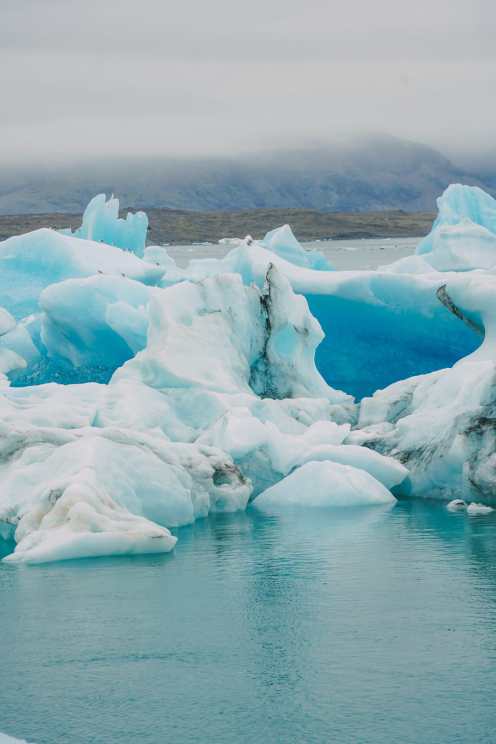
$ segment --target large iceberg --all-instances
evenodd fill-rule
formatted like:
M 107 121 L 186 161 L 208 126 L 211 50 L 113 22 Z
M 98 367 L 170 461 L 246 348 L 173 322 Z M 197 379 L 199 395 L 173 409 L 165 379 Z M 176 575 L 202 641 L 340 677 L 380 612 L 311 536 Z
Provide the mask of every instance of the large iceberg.
M 223 259 L 194 260 L 182 270 L 159 245 L 146 248 L 113 238 L 114 245 L 95 241 L 96 232 L 78 236 L 44 229 L 0 243 L 0 534 L 16 541 L 10 562 L 40 562 L 85 556 L 172 551 L 177 541 L 177 529 L 209 514 L 244 509 L 252 501 L 262 513 L 279 513 L 290 506 L 302 508 L 389 504 L 407 495 L 494 501 L 496 481 L 496 441 L 494 435 L 496 348 L 496 277 L 490 259 L 490 240 L 481 230 L 494 234 L 493 199 L 475 190 L 451 186 L 439 202 L 440 215 L 427 242 L 409 263 L 376 271 L 330 271 L 302 250 L 286 227 L 268 234 L 263 241 L 239 240 Z M 475 250 L 441 249 L 436 236 L 444 230 L 470 232 Z M 110 228 L 118 216 L 99 199 L 92 208 L 96 225 L 105 207 Z

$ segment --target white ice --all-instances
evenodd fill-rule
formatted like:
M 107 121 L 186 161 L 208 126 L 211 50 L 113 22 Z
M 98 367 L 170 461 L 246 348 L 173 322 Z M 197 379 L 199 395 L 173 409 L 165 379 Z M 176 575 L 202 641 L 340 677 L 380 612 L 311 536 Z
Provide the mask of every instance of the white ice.
M 267 514 L 275 514 L 283 512 L 290 507 L 306 508 L 341 507 L 359 506 L 390 503 L 394 503 L 395 498 L 386 488 L 368 473 L 357 468 L 328 461 L 306 463 L 282 480 L 259 495 L 253 502 L 254 506 Z
M 450 511 L 456 512 L 457 511 L 462 511 L 466 510 L 467 506 L 466 502 L 462 499 L 457 498 L 450 501 L 446 506 L 446 508 Z
M 224 259 L 192 261 L 180 270 L 162 247 L 141 248 L 126 241 L 130 235 L 144 240 L 142 220 L 117 221 L 116 203 L 97 199 L 86 216 L 86 235 L 115 242 L 122 247 L 43 229 L 0 244 L 0 523 L 17 541 L 11 562 L 37 562 L 87 556 L 171 551 L 177 539 L 170 531 L 213 512 L 243 510 L 252 499 L 258 508 L 273 514 L 289 506 L 340 506 L 394 502 L 393 494 L 468 499 L 473 514 L 479 501 L 494 501 L 496 474 L 494 426 L 496 347 L 496 276 L 493 270 L 494 200 L 476 190 L 452 186 L 439 201 L 439 219 L 416 256 L 381 271 L 330 271 L 300 247 L 288 227 L 276 229 L 261 241 L 239 240 Z M 321 363 L 331 379 L 335 365 L 341 365 L 344 390 L 351 372 L 369 378 L 393 371 L 406 377 L 358 401 L 329 384 L 315 360 L 324 343 L 330 356 Z M 39 364 L 52 364 L 61 383 L 67 370 L 95 370 L 106 366 L 108 383 L 16 385 Z M 425 358 L 429 347 L 431 372 L 414 375 L 415 365 Z M 449 343 L 451 363 L 443 370 L 438 362 Z M 334 336 L 333 327 L 345 312 L 345 331 Z
M 483 516 L 491 513 L 495 510 L 493 508 L 487 505 L 481 503 L 471 502 L 467 507 L 467 514 L 473 516 Z
M 428 273 L 433 271 L 446 272 L 452 271 L 459 272 L 481 269 L 493 269 L 496 265 L 496 200 L 479 188 L 453 183 L 437 200 L 438 216 L 430 233 L 418 245 L 415 256 L 404 258 L 385 268 L 388 272 L 409 273 Z
M 297 266 L 318 270 L 328 271 L 333 269 L 323 254 L 317 251 L 310 251 L 303 248 L 294 235 L 290 226 L 286 224 L 278 228 L 269 231 L 261 241 L 261 245 L 274 254 Z

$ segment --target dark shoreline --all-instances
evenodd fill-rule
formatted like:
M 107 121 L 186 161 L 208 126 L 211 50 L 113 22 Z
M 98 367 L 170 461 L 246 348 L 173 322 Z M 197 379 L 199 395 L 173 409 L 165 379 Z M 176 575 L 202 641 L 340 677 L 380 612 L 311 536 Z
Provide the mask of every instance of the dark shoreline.
M 249 234 L 256 238 L 261 238 L 269 230 L 286 223 L 291 225 L 296 236 L 301 241 L 336 239 L 364 239 L 419 236 L 428 233 L 435 217 L 435 213 L 423 212 L 410 213 L 398 210 L 357 213 L 332 213 L 303 209 L 259 209 L 230 212 L 200 212 L 152 208 L 144 210 L 148 213 L 150 223 L 149 242 L 153 243 L 188 244 L 196 242 L 216 242 L 222 238 L 242 238 Z M 49 213 L 39 214 L 0 215 L 0 240 L 43 227 L 51 227 L 57 229 L 70 227 L 75 228 L 81 224 L 81 214 Z

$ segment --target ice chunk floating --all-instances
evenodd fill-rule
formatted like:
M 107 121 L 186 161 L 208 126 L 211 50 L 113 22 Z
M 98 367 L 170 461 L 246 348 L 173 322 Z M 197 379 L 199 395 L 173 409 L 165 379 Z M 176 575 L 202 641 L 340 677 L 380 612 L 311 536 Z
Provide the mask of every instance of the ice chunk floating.
M 135 213 L 128 212 L 125 219 L 119 218 L 119 200 L 112 196 L 107 202 L 105 194 L 99 194 L 92 199 L 85 210 L 81 227 L 74 234 L 78 237 L 85 239 L 104 243 L 137 253 L 143 253 L 145 246 L 148 227 L 148 216 L 142 211 Z
M 42 230 L 0 242 L 0 534 L 14 540 L 15 550 L 5 559 L 13 563 L 36 563 L 87 556 L 167 552 L 177 544 L 172 530 L 215 512 L 234 512 L 252 504 L 262 514 L 317 508 L 343 509 L 395 503 L 395 498 L 413 495 L 453 499 L 468 498 L 468 515 L 487 515 L 496 490 L 496 445 L 494 427 L 496 344 L 495 201 L 478 189 L 452 185 L 439 200 L 439 216 L 430 235 L 418 246 L 416 255 L 376 271 L 333 271 L 322 255 L 304 250 L 287 225 L 268 233 L 262 241 L 239 240 L 223 259 L 194 260 L 181 270 L 161 246 L 145 246 L 147 219 L 142 212 L 120 220 L 118 200 L 100 195 L 90 202 L 77 233 Z

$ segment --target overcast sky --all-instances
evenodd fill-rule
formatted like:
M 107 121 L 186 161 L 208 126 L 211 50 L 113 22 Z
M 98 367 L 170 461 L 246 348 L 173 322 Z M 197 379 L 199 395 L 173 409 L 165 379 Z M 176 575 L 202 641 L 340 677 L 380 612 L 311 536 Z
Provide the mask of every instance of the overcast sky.
M 496 114 L 496 0 L 246 0 L 0 0 L 0 85 L 2 107 L 0 121 L 0 157 L 2 162 L 126 154 L 215 154 L 333 139 L 348 132 L 384 132 L 434 145 L 449 154 L 462 150 L 495 150 Z

